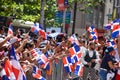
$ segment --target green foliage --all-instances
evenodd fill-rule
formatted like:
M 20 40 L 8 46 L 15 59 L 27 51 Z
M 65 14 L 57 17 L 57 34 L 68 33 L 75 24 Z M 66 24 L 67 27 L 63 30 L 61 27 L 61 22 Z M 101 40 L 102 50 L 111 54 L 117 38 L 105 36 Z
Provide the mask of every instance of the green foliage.
M 94 8 L 98 6 L 103 6 L 100 4 L 104 4 L 104 0 L 77 0 L 77 3 L 79 3 L 83 5 L 84 6 L 81 6 L 78 8 L 79 10 L 84 12 L 87 13 L 92 13 L 92 11 L 90 9 Z
M 1 0 L 0 3 L 0 11 L 1 9 L 0 15 L 3 16 L 14 16 L 15 18 L 27 20 L 36 21 L 34 20 L 40 17 L 40 13 L 39 15 L 40 11 L 40 0 Z
M 47 2 L 46 0 L 46 5 L 44 11 L 45 9 L 45 21 L 47 25 L 46 27 L 51 26 L 58 26 L 58 24 L 56 24 L 55 19 L 55 14 L 57 10 L 57 4 L 56 0 L 48 0 Z
M 39 21 L 40 19 L 40 12 L 41 0 L 1 0 L 0 3 L 0 11 L 1 9 L 0 14 L 2 16 L 14 16 L 16 18 L 26 20 L 35 21 Z M 46 4 L 44 8 L 45 12 L 45 22 L 46 26 L 58 26 L 58 22 L 57 24 L 54 19 L 55 19 L 55 13 L 57 10 L 57 0 L 46 0 Z M 69 2 L 68 10 L 69 9 L 73 8 L 74 3 L 77 1 L 78 4 L 84 4 L 83 6 L 78 8 L 80 11 L 83 11 L 87 13 L 93 13 L 89 10 L 88 9 L 88 8 L 92 8 L 101 4 L 102 3 L 104 3 L 104 0 L 68 0 Z

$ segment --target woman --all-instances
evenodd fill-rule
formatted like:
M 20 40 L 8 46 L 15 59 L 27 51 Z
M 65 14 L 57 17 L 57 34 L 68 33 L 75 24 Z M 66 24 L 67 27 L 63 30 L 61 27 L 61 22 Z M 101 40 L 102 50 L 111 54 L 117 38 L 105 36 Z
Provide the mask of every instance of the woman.
M 103 58 L 101 63 L 99 75 L 100 75 L 101 80 L 107 80 L 107 74 L 112 71 L 113 72 L 114 72 L 116 68 L 114 64 L 115 62 L 115 57 L 114 59 L 115 53 L 115 51 L 113 47 L 107 47 L 106 51 L 105 49 L 105 54 Z M 114 77 L 114 76 L 113 75 L 113 77 Z

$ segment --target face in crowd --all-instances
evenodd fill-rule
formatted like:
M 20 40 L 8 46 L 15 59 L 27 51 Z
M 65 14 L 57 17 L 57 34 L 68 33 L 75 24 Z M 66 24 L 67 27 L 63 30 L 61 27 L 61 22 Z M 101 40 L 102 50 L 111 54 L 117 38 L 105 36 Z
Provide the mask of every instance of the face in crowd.
M 94 42 L 90 42 L 89 45 L 89 49 L 91 50 L 95 50 L 95 43 Z

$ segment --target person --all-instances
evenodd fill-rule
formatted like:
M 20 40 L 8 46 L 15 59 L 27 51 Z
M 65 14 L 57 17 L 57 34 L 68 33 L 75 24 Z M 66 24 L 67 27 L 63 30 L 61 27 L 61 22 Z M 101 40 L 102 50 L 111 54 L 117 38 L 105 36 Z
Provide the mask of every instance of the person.
M 116 42 L 117 48 L 114 50 L 116 51 L 115 58 L 118 63 L 118 65 L 119 65 L 120 59 L 120 36 L 118 36 L 117 40 L 116 38 Z M 120 78 L 120 65 L 118 68 L 118 69 L 115 75 L 116 75 L 115 78 L 117 80 L 119 80 Z
M 99 61 L 99 56 L 98 56 L 96 51 L 95 48 L 95 43 L 94 42 L 90 42 L 88 46 L 88 48 L 81 56 L 81 60 L 84 66 L 83 77 L 82 75 L 83 80 L 87 80 L 88 74 L 91 74 L 89 75 L 91 78 L 91 80 L 97 80 L 97 78 L 98 78 L 96 74 L 96 70 L 94 68 L 96 64 L 97 61 Z
M 110 75 L 109 79 L 110 77 L 113 78 L 114 77 L 114 73 L 113 73 L 116 69 L 115 64 L 114 66 L 115 60 L 115 56 L 114 58 L 115 54 L 115 49 L 112 47 L 107 47 L 106 51 L 105 49 L 105 54 L 103 58 L 102 57 L 102 61 L 100 67 L 99 75 L 101 80 L 108 80 L 107 76 L 108 78 L 108 75 Z M 111 74 L 112 75 L 109 74 L 110 72 Z M 111 71 L 112 71 L 112 72 L 111 73 Z
M 4 27 L 2 26 L 0 26 L 0 38 L 5 38 L 5 34 Z
M 6 38 L 2 39 L 0 39 L 0 49 L 9 39 L 13 36 L 7 36 Z
M 85 40 L 79 40 L 80 45 L 81 43 L 80 48 L 82 53 L 84 53 L 85 50 L 86 52 L 86 44 Z
M 69 24 L 65 24 L 65 33 L 68 34 L 68 32 Z

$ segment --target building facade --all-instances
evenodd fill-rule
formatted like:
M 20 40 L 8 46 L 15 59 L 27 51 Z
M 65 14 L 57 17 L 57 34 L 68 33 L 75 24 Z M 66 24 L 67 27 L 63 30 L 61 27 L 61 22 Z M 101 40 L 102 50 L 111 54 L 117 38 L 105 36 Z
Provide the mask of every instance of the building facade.
M 104 25 L 108 24 L 110 20 L 112 20 L 113 9 L 114 1 L 116 0 L 105 0 L 105 6 L 104 19 Z
M 99 29 L 103 29 L 103 26 L 108 23 L 111 18 L 112 18 L 113 8 L 114 0 L 105 0 L 104 3 L 100 3 L 100 5 L 93 8 L 89 8 L 87 9 L 91 11 L 91 13 L 88 13 L 82 12 L 78 9 L 83 6 L 85 5 L 79 5 L 81 4 L 77 3 L 77 8 L 78 8 L 76 12 L 76 20 L 75 25 L 74 29 L 75 27 L 75 32 L 73 33 L 78 33 L 79 35 L 86 34 L 86 26 L 94 25 L 95 27 Z M 70 25 L 68 34 L 71 34 L 73 27 L 72 29 L 73 26 L 73 22 L 72 24 L 73 21 L 70 22 L 72 23 Z M 71 20 L 74 20 L 73 19 L 74 11 L 74 7 L 71 11 L 72 13 Z
M 114 8 L 116 11 L 116 16 L 115 17 L 120 19 L 120 0 L 114 0 Z

